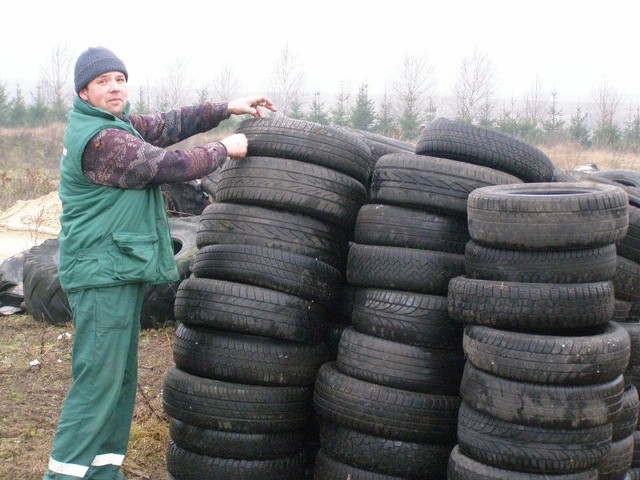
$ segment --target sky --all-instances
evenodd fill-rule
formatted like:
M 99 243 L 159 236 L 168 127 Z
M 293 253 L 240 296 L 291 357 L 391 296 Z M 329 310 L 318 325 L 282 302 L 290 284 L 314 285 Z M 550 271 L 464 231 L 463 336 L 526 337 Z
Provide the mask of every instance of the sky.
M 35 85 L 56 48 L 63 48 L 74 58 L 87 47 L 102 45 L 114 51 L 127 65 L 131 86 L 157 83 L 179 59 L 196 85 L 207 85 L 223 68 L 229 68 L 247 93 L 268 93 L 272 71 L 286 46 L 304 71 L 304 85 L 308 92 L 339 92 L 341 83 L 354 93 L 365 82 L 371 95 L 380 94 L 389 87 L 405 55 L 424 58 L 433 71 L 433 95 L 451 95 L 462 62 L 476 51 L 487 55 L 495 70 L 497 96 L 519 100 L 539 84 L 545 97 L 555 90 L 559 101 L 591 102 L 594 94 L 604 84 L 619 94 L 622 100 L 635 108 L 640 102 L 640 36 L 638 30 L 640 3 L 636 0 L 534 0 L 487 0 L 389 1 L 321 0 L 316 2 L 283 0 L 170 1 L 18 0 L 4 3 L 0 34 L 0 82 L 7 83 L 9 95 L 18 83 L 27 92 Z

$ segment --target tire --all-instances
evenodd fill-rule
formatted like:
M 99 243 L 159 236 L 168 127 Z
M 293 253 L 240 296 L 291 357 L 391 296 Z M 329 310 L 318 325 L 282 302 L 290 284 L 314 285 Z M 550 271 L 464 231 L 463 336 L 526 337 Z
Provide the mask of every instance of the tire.
M 30 249 L 25 253 L 23 269 L 23 279 L 24 299 L 27 313 L 37 320 L 52 324 L 62 324 L 72 321 L 72 312 L 69 305 L 67 296 L 61 287 L 58 275 L 59 253 L 59 246 L 58 239 L 49 239 Z
M 482 187 L 499 184 L 512 184 L 521 182 L 518 178 L 496 170 L 453 160 L 405 153 L 388 154 L 378 160 L 373 171 L 370 189 L 371 203 L 387 204 L 412 208 L 465 218 L 467 210 L 467 198 L 472 191 Z
M 588 335 L 540 335 L 495 329 L 477 325 L 467 325 L 464 330 L 463 347 L 467 360 L 475 367 L 496 376 L 517 381 L 553 385 L 583 385 L 601 383 L 612 380 L 623 374 L 628 365 L 631 348 L 630 338 L 625 328 L 618 324 L 610 322 Z
M 366 186 L 369 176 L 371 151 L 367 144 L 357 135 L 347 130 L 329 126 L 324 126 L 314 122 L 280 116 L 244 120 L 236 127 L 235 132 L 246 134 L 248 141 L 248 155 L 253 156 L 276 157 L 286 158 L 315 164 L 347 174 Z
M 336 226 L 309 216 L 281 210 L 264 208 L 259 206 L 222 203 L 217 202 L 208 206 L 202 214 L 196 240 L 198 248 L 216 244 L 240 244 L 279 248 L 304 255 L 315 257 L 343 271 L 345 265 L 348 251 L 348 239 L 344 230 Z
M 211 279 L 190 277 L 184 280 L 179 286 L 175 302 L 175 315 L 177 320 L 188 325 L 205 327 L 241 333 L 258 335 L 278 339 L 306 343 L 316 343 L 323 338 L 323 325 L 327 320 L 328 314 L 325 308 L 314 302 L 281 292 L 242 283 Z
M 342 273 L 330 265 L 315 258 L 281 249 L 248 245 L 219 244 L 206 246 L 199 250 L 193 262 L 193 276 L 200 278 L 210 278 L 245 283 L 286 293 L 319 303 L 328 307 L 338 299 L 344 279 Z
M 311 415 L 312 388 L 306 387 L 281 387 L 249 385 L 208 379 L 189 374 L 172 366 L 166 373 L 163 391 L 163 405 L 165 413 L 169 416 L 185 423 L 202 428 L 239 433 L 275 433 L 302 429 L 306 427 Z
M 184 423 L 176 419 L 169 417 L 169 432 L 171 440 L 180 448 L 199 454 L 213 457 L 252 460 L 262 460 L 294 456 L 302 451 L 305 434 L 303 430 L 296 430 L 273 433 L 240 433 L 206 429 Z
M 367 193 L 363 184 L 352 177 L 332 169 L 300 161 L 273 157 L 246 157 L 240 162 L 228 162 L 222 169 L 216 196 L 217 201 L 261 206 L 267 208 L 281 209 L 310 216 L 339 226 L 351 233 L 359 208 L 367 201 Z
M 466 220 L 456 217 L 436 214 L 412 208 L 380 204 L 367 204 L 360 208 L 356 221 L 354 233 L 354 243 L 384 246 L 391 246 L 439 251 L 463 254 L 469 237 Z
M 587 428 L 544 428 L 522 425 L 503 421 L 495 417 L 481 413 L 463 402 L 459 411 L 458 430 L 458 444 L 461 452 L 472 459 L 497 468 L 535 473 L 564 474 L 582 471 L 597 467 L 608 453 L 611 442 L 611 423 Z
M 631 261 L 640 263 L 640 208 L 630 205 L 629 208 L 629 225 L 627 233 L 617 244 L 617 251 L 619 255 Z
M 634 443 L 633 435 L 631 435 L 622 439 L 611 442 L 611 446 L 609 454 L 603 460 L 598 467 L 598 480 L 613 480 L 624 479 L 633 461 Z
M 526 182 L 551 182 L 554 178 L 555 166 L 549 157 L 537 148 L 521 140 L 506 134 L 484 127 L 452 121 L 445 118 L 437 118 L 422 129 L 416 144 L 416 153 L 422 155 L 430 155 L 481 165 L 508 173 L 517 177 Z
M 527 250 L 511 250 L 484 246 L 471 240 L 467 244 L 465 250 L 465 274 L 469 278 L 529 283 L 588 283 L 611 280 L 615 276 L 617 261 L 616 245 L 612 243 L 604 246 L 598 247 L 568 250 L 539 251 Z
M 161 189 L 168 216 L 173 217 L 180 217 L 200 215 L 206 206 L 210 204 L 210 198 L 203 190 L 200 184 L 194 181 L 180 183 L 162 184 Z
M 315 461 L 314 476 L 314 480 L 336 480 L 347 479 L 378 480 L 403 480 L 403 478 L 370 471 L 353 465 L 342 462 L 337 459 L 330 456 L 324 451 L 320 449 L 317 454 Z
M 303 478 L 305 463 L 304 453 L 300 453 L 294 456 L 274 459 L 260 460 L 249 460 L 211 457 L 187 451 L 177 446 L 174 442 L 170 440 L 167 455 L 167 468 L 170 474 L 180 480 L 198 480 L 218 478 L 228 480 L 298 480 Z
M 458 275 L 449 282 L 448 299 L 448 310 L 451 317 L 466 324 L 474 324 L 503 329 L 534 333 L 579 334 L 587 329 L 604 325 L 610 321 L 613 316 L 615 302 L 613 281 L 576 284 L 525 283 L 472 279 Z
M 313 399 L 316 412 L 325 420 L 332 421 L 343 426 L 378 436 L 405 441 L 450 444 L 455 442 L 457 415 L 460 403 L 460 397 L 412 392 L 374 384 L 345 375 L 338 371 L 333 361 L 320 366 L 315 385 Z
M 435 295 L 446 295 L 449 282 L 451 278 L 462 274 L 464 270 L 464 255 L 437 251 L 408 248 L 371 245 L 353 244 L 349 250 L 346 275 L 349 284 L 356 287 L 375 288 L 410 291 Z
M 407 345 L 364 334 L 349 327 L 342 333 L 337 354 L 336 367 L 341 373 L 363 381 L 393 388 L 415 392 L 450 395 L 459 395 L 459 385 L 462 375 L 465 359 L 461 349 L 439 349 Z
M 459 446 L 455 446 L 450 456 L 447 471 L 447 479 L 450 480 L 598 480 L 598 473 L 597 468 L 575 473 L 554 475 L 556 474 L 521 472 L 496 468 L 474 460 L 463 454 L 460 450 Z
M 497 248 L 536 250 L 575 249 L 601 246 L 617 242 L 626 235 L 628 227 L 628 204 L 626 194 L 621 188 L 607 185 L 589 185 L 582 183 L 538 183 L 534 184 L 502 185 L 485 187 L 470 193 L 468 201 L 468 222 L 471 238 L 478 243 Z
M 613 279 L 616 297 L 623 300 L 627 300 L 633 302 L 640 301 L 640 263 L 629 260 L 621 256 L 617 256 L 617 267 Z
M 175 335 L 173 350 L 174 363 L 179 369 L 197 376 L 224 381 L 254 385 L 277 386 L 312 386 L 319 367 L 330 359 L 327 347 L 322 343 L 312 345 L 272 339 L 255 335 L 247 335 L 178 324 Z
M 410 480 L 439 480 L 445 477 L 448 458 L 454 445 L 409 442 L 390 439 L 372 435 L 327 421 L 322 421 L 320 427 L 320 444 L 323 451 L 330 457 L 343 463 L 356 466 L 365 470 Z
M 462 342 L 463 329 L 461 324 L 452 320 L 448 313 L 448 298 L 444 296 L 427 295 L 414 292 L 369 288 L 360 288 L 356 290 L 351 316 L 353 327 L 360 332 L 396 342 L 417 346 L 447 348 L 459 348 Z
M 485 414 L 507 422 L 535 427 L 569 429 L 594 427 L 610 423 L 622 407 L 624 387 L 624 380 L 622 376 L 608 382 L 583 386 L 572 386 L 537 384 L 513 381 L 483 372 L 467 362 L 460 388 L 461 399 L 472 408 Z

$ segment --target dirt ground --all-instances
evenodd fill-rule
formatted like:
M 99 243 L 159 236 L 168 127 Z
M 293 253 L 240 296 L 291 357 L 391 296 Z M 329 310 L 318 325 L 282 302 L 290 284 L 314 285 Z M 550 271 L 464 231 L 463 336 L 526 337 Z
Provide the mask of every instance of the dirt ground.
M 0 414 L 0 479 L 15 480 L 41 480 L 44 475 L 61 406 L 71 381 L 70 364 L 73 329 L 71 325 L 55 326 L 34 320 L 25 314 L 0 317 Z M 165 453 L 169 440 L 167 419 L 162 409 L 162 389 L 166 370 L 173 364 L 172 353 L 174 326 L 168 325 L 162 328 L 142 331 L 140 341 L 139 379 L 137 400 L 128 455 L 123 466 L 127 479 L 167 480 L 168 476 L 166 472 Z

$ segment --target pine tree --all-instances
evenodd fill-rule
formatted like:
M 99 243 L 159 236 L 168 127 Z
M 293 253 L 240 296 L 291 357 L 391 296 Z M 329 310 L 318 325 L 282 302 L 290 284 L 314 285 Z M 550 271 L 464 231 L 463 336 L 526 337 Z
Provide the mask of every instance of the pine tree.
M 37 92 L 33 102 L 28 108 L 28 114 L 29 124 L 35 126 L 42 126 L 48 124 L 50 121 L 51 112 L 46 104 L 42 87 L 38 86 L 36 92 Z
M 133 105 L 132 110 L 136 113 L 141 115 L 150 114 L 150 108 L 147 89 L 146 91 L 144 87 L 140 87 L 138 90 L 138 94 L 137 101 Z
M 364 131 L 371 131 L 373 127 L 375 119 L 375 103 L 368 95 L 368 86 L 366 83 L 362 83 L 359 88 L 358 94 L 356 98 L 356 102 L 354 107 L 351 111 L 350 122 L 352 127 Z
M 571 138 L 577 141 L 582 145 L 586 147 L 591 147 L 590 133 L 587 124 L 588 113 L 583 114 L 581 107 L 577 107 L 576 112 L 572 115 L 569 130 Z
M 311 109 L 307 118 L 309 121 L 323 125 L 329 125 L 329 118 L 328 114 L 324 110 L 323 104 L 320 100 L 320 93 L 316 91 L 314 94 L 314 98 L 312 104 Z
M 306 118 L 303 108 L 304 103 L 299 96 L 295 95 L 291 99 L 289 106 L 289 110 L 288 115 L 291 118 L 295 119 L 302 120 Z
M 385 88 L 385 91 L 376 116 L 377 120 L 374 130 L 375 132 L 390 138 L 396 138 L 398 135 L 397 123 L 395 118 L 393 105 L 390 97 Z
M 630 118 L 626 125 L 623 136 L 626 149 L 636 152 L 640 149 L 640 108 L 636 108 L 635 114 L 632 116 Z
M 6 92 L 6 83 L 0 81 L 0 127 L 7 126 L 9 125 L 10 106 L 10 102 L 8 96 Z
M 20 87 L 19 84 L 16 88 L 16 94 L 10 104 L 9 121 L 9 125 L 14 127 L 18 126 L 22 126 L 26 125 L 27 121 L 27 109 L 25 100 Z
M 340 91 L 336 97 L 336 103 L 334 107 L 331 111 L 331 123 L 336 126 L 348 126 L 349 122 L 348 115 L 348 103 L 350 95 L 345 89 L 342 82 Z

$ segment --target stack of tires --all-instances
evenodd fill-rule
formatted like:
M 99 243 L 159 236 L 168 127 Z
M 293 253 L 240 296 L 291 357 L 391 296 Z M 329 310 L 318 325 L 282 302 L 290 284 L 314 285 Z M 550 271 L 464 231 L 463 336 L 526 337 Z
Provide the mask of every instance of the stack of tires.
M 618 242 L 617 248 L 618 258 L 618 267 L 614 281 L 616 300 L 616 310 L 617 320 L 627 331 L 631 339 L 631 353 L 629 363 L 624 375 L 628 384 L 635 386 L 636 390 L 640 387 L 640 209 L 630 203 L 629 208 L 629 227 L 626 236 Z M 634 439 L 634 453 L 629 474 L 630 480 L 640 479 L 640 432 L 637 428 L 633 433 Z
M 469 237 L 466 219 L 467 197 L 472 191 L 485 186 L 520 182 L 514 175 L 485 166 L 462 161 L 407 152 L 383 154 L 376 162 L 372 174 L 368 203 L 358 213 L 346 271 L 348 284 L 354 291 L 350 326 L 341 335 L 335 361 L 322 365 L 315 385 L 314 404 L 320 416 L 320 447 L 315 468 L 315 480 L 346 478 L 389 479 L 440 479 L 445 477 L 448 458 L 456 440 L 457 416 L 460 402 L 459 387 L 464 365 L 461 327 L 450 321 L 447 310 L 447 288 L 451 278 L 463 274 L 464 250 Z
M 462 399 L 458 427 L 458 442 L 449 459 L 448 480 L 507 479 L 623 480 L 628 473 L 633 453 L 633 435 L 639 413 L 636 387 L 625 383 L 623 375 L 629 362 L 631 343 L 627 331 L 613 319 L 615 304 L 613 279 L 617 265 L 616 243 L 625 237 L 628 227 L 627 193 L 615 186 L 578 183 L 531 183 L 480 188 L 468 196 L 468 218 L 471 240 L 465 249 L 465 275 L 451 279 L 448 296 L 449 314 L 464 324 L 463 347 L 467 360 L 460 389 Z
M 210 478 L 299 480 L 312 472 L 314 441 L 306 435 L 312 430 L 312 396 L 317 370 L 332 358 L 323 336 L 336 304 L 341 304 L 348 247 L 358 211 L 367 198 L 365 183 L 370 175 L 370 148 L 354 134 L 308 122 L 278 117 L 247 120 L 235 129 L 249 138 L 249 155 L 241 161 L 227 161 L 219 175 L 214 202 L 203 211 L 196 241 L 198 248 L 192 267 L 193 275 L 180 284 L 175 303 L 177 326 L 174 348 L 175 365 L 167 372 L 164 389 L 164 408 L 170 419 L 170 443 L 166 463 L 173 479 L 184 480 Z

